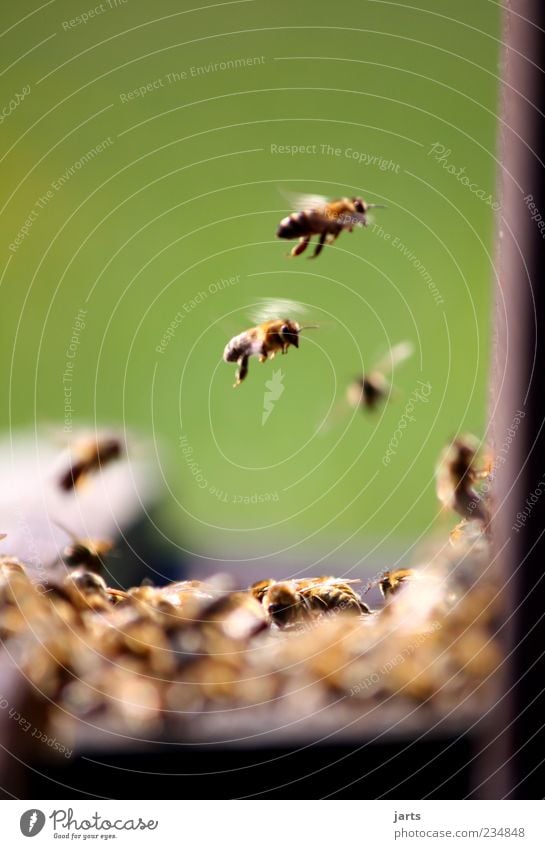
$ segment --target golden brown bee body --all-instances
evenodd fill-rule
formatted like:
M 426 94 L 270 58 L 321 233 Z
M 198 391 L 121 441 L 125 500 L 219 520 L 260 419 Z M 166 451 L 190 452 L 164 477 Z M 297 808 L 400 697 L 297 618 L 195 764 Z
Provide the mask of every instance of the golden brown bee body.
M 293 581 L 273 582 L 263 595 L 262 604 L 271 620 L 281 629 L 299 624 L 308 620 L 311 610 L 309 602 L 298 590 L 297 582 Z
M 268 359 L 273 359 L 278 352 L 286 354 L 290 345 L 299 348 L 299 333 L 301 328 L 298 322 L 287 319 L 273 319 L 256 326 L 232 338 L 225 347 L 223 358 L 225 362 L 236 362 L 238 366 L 235 387 L 239 385 L 245 378 L 248 372 L 248 363 L 250 356 L 258 356 L 259 362 L 263 363 Z
M 202 623 L 215 623 L 221 626 L 226 635 L 234 639 L 245 639 L 255 635 L 261 631 L 267 628 L 268 624 L 264 609 L 251 592 L 245 591 L 230 592 L 226 591 L 217 598 L 212 600 L 201 609 Z
M 62 554 L 62 559 L 65 564 L 70 567 L 84 567 L 96 573 L 101 571 L 103 563 L 102 558 L 106 554 L 112 549 L 113 545 L 110 541 L 103 540 L 84 539 L 75 541 L 64 548 Z
M 389 377 L 394 368 L 410 357 L 413 352 L 413 345 L 407 341 L 403 341 L 393 346 L 386 355 L 367 372 L 353 380 L 347 388 L 347 402 L 353 408 L 360 408 L 364 410 L 373 410 L 392 393 L 392 386 Z
M 84 608 L 88 607 L 92 609 L 108 611 L 110 607 L 108 589 L 102 577 L 93 571 L 89 571 L 84 568 L 76 568 L 65 579 L 63 583 L 63 587 L 70 599 L 77 608 Z
M 69 469 L 60 477 L 59 484 L 62 490 L 70 491 L 79 486 L 88 475 L 93 473 L 121 456 L 122 450 L 121 442 L 116 438 L 100 438 L 98 439 L 87 439 L 76 443 L 72 448 L 73 458 Z
M 25 574 L 25 569 L 23 563 L 17 558 L 9 555 L 0 556 L 0 574 L 6 574 L 14 572 Z
M 416 578 L 416 572 L 412 569 L 398 569 L 400 570 L 389 571 L 384 573 L 378 582 L 382 595 L 386 599 L 394 595 L 402 589 L 404 585 Z
M 268 589 L 271 586 L 275 583 L 274 579 L 265 579 L 260 581 L 256 582 L 250 586 L 249 590 L 256 599 L 261 602 L 265 593 Z
M 348 612 L 358 614 L 370 612 L 368 606 L 363 603 L 358 595 L 351 585 L 353 581 L 349 580 L 337 579 L 331 576 L 323 576 L 323 577 L 304 579 L 296 581 L 297 590 L 308 602 L 310 609 L 315 613 L 332 612 Z
M 339 579 L 329 576 L 316 577 L 279 582 L 270 579 L 259 582 L 250 588 L 250 592 L 261 601 L 269 617 L 279 628 L 284 628 L 301 624 L 320 614 L 347 612 L 356 614 L 369 613 L 369 608 L 362 601 L 351 585 L 354 581 Z
M 79 538 L 60 523 L 54 523 L 69 536 L 73 541 L 64 547 L 60 556 L 65 565 L 71 568 L 84 567 L 96 573 L 101 573 L 103 563 L 102 559 L 113 547 L 112 541 L 90 538 Z
M 317 257 L 321 252 L 325 244 L 334 242 L 343 230 L 352 232 L 355 226 L 367 226 L 367 210 L 376 205 L 368 204 L 360 197 L 346 198 L 330 201 L 320 196 L 311 196 L 301 195 L 296 205 L 303 207 L 281 220 L 276 233 L 276 237 L 289 240 L 298 239 L 298 244 L 291 250 L 291 256 L 298 256 L 306 250 L 313 236 L 319 236 L 318 242 L 311 258 Z
M 347 392 L 347 399 L 350 406 L 354 408 L 361 407 L 368 410 L 373 410 L 383 399 L 387 397 L 390 385 L 383 375 L 379 372 L 373 372 L 368 375 L 356 378 L 348 387 Z
M 487 474 L 486 470 L 483 472 L 477 468 L 478 442 L 474 437 L 467 435 L 459 437 L 444 451 L 437 469 L 436 478 L 437 495 L 442 504 L 458 513 L 463 519 L 480 521 L 487 526 L 490 518 L 488 509 L 482 497 L 474 487 L 475 482 Z M 490 464 L 489 458 L 485 461 Z

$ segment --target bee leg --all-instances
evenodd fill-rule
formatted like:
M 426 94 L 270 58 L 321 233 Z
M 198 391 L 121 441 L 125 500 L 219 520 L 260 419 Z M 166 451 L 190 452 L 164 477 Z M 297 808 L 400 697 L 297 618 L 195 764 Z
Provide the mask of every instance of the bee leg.
M 317 244 L 314 252 L 310 258 L 316 258 L 321 252 L 326 241 L 327 234 L 323 232 Z
M 248 365 L 249 357 L 245 355 L 238 358 L 238 367 L 236 377 L 236 383 L 234 384 L 234 388 L 241 384 L 247 375 L 248 371 Z
M 308 237 L 303 237 L 299 239 L 298 244 L 290 251 L 290 256 L 294 257 L 299 255 L 305 251 L 310 241 L 310 236 L 306 236 Z

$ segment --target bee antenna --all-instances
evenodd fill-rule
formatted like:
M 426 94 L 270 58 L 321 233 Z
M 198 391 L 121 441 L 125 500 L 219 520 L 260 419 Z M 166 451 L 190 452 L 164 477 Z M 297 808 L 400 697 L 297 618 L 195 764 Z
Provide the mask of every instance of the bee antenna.
M 318 325 L 306 325 L 302 326 L 298 329 L 301 331 L 309 329 L 319 329 L 320 326 Z
M 388 208 L 388 205 L 370 203 L 366 205 L 368 209 L 373 208 Z

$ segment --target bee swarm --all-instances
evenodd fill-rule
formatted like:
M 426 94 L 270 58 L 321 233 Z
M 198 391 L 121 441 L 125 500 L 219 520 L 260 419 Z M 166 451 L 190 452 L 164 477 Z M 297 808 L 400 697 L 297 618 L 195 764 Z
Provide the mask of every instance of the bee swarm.
M 264 580 L 243 591 L 227 589 L 221 580 L 176 582 L 163 587 L 141 586 L 125 591 L 110 589 L 100 576 L 80 566 L 44 587 L 32 582 L 29 571 L 14 557 L 0 557 L 0 639 L 32 685 L 47 729 L 70 740 L 77 720 L 130 735 L 181 735 L 195 719 L 195 715 L 244 707 L 269 717 L 313 714 L 330 705 L 341 703 L 358 716 L 373 707 L 395 702 L 406 714 L 419 705 L 441 717 L 455 711 L 458 717 L 482 712 L 488 699 L 494 699 L 492 674 L 501 663 L 501 652 L 493 636 L 501 619 L 497 577 L 490 562 L 486 532 L 471 522 L 423 568 L 378 576 L 385 600 L 380 610 L 370 610 L 351 581 L 330 577 L 280 582 Z

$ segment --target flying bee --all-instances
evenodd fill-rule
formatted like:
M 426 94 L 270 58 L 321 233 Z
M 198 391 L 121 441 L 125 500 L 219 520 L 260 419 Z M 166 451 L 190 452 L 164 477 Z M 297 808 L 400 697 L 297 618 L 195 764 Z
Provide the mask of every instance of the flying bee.
M 255 316 L 261 323 L 234 337 L 229 341 L 224 350 L 223 358 L 225 362 L 236 362 L 238 366 L 234 387 L 240 385 L 247 375 L 249 358 L 254 355 L 258 357 L 260 364 L 274 358 L 278 352 L 286 354 L 290 346 L 299 348 L 299 335 L 301 331 L 308 329 L 315 329 L 317 325 L 301 325 L 294 319 L 270 317 L 273 311 L 301 311 L 301 306 L 293 301 L 285 300 L 283 301 L 265 301 Z
M 78 440 L 71 447 L 71 460 L 70 467 L 60 476 L 59 483 L 62 490 L 71 491 L 80 485 L 85 478 L 121 456 L 122 452 L 122 446 L 120 440 L 114 437 L 102 437 Z
M 59 523 L 55 523 L 72 538 L 72 542 L 64 548 L 61 554 L 61 558 L 65 565 L 71 568 L 80 567 L 85 567 L 90 571 L 97 573 L 101 573 L 103 562 L 102 558 L 113 548 L 113 543 L 109 541 L 89 538 L 79 538 Z
M 323 576 L 316 578 L 301 579 L 296 581 L 297 590 L 308 602 L 310 609 L 315 613 L 332 612 L 347 612 L 359 614 L 370 612 L 368 606 L 363 603 L 358 595 L 351 585 L 360 581 L 349 579 L 337 579 L 331 576 Z
M 347 401 L 351 407 L 366 410 L 372 410 L 380 403 L 386 399 L 393 389 L 388 377 L 395 367 L 409 358 L 413 352 L 413 347 L 411 343 L 405 341 L 399 343 L 390 349 L 389 353 L 385 356 L 367 372 L 353 380 L 347 388 Z
M 298 256 L 306 250 L 313 236 L 320 236 L 311 258 L 318 257 L 325 244 L 333 243 L 344 229 L 351 233 L 355 226 L 367 226 L 367 213 L 369 209 L 382 207 L 378 204 L 368 204 L 361 197 L 346 198 L 330 201 L 319 195 L 291 195 L 296 211 L 280 221 L 276 234 L 278 238 L 291 240 L 298 239 L 298 243 L 291 251 L 291 257 Z
M 476 482 L 489 474 L 488 469 L 492 466 L 489 456 L 485 455 L 485 469 L 479 468 L 477 460 L 479 452 L 479 444 L 475 437 L 468 435 L 457 437 L 443 452 L 436 470 L 436 489 L 438 497 L 442 504 L 458 513 L 463 519 L 480 521 L 487 526 L 490 518 L 488 509 L 482 496 L 473 486 Z
M 307 620 L 312 612 L 308 599 L 299 592 L 296 581 L 286 581 L 284 582 L 273 582 L 267 589 L 262 598 L 262 604 L 271 620 L 281 629 L 298 624 Z

